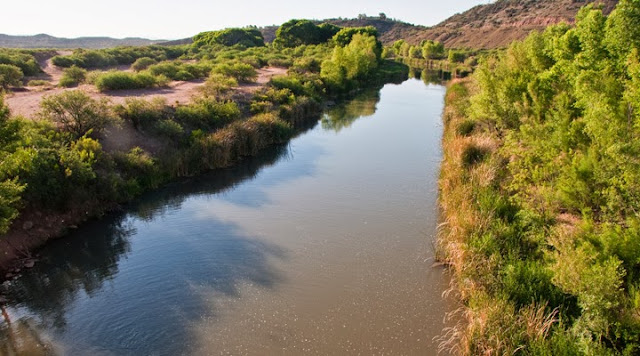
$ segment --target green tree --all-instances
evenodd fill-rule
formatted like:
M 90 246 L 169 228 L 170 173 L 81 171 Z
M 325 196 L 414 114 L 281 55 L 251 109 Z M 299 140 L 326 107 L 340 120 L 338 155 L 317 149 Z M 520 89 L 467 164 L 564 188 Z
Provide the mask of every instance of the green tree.
M 246 47 L 262 47 L 265 45 L 262 33 L 257 28 L 232 28 L 224 30 L 205 32 L 199 34 L 193 37 L 193 46 L 200 47 L 204 45 L 209 45 L 209 46 L 217 44 L 227 46 L 240 45 Z
M 445 49 L 443 44 L 437 41 L 427 40 L 422 46 L 422 55 L 424 59 L 441 59 L 445 57 Z
M 97 133 L 101 131 L 110 123 L 114 122 L 115 119 L 106 99 L 96 100 L 90 97 L 85 93 L 79 90 L 72 90 L 63 92 L 59 94 L 46 97 L 41 101 L 41 117 L 45 119 L 60 125 L 61 129 L 70 133 L 76 137 L 82 137 L 90 131 Z
M 0 88 L 7 88 L 10 86 L 20 86 L 22 80 L 24 76 L 22 70 L 18 67 L 13 65 L 7 64 L 0 64 Z
M 279 47 L 297 47 L 303 45 L 308 45 L 319 44 L 327 41 L 330 37 L 324 37 L 330 32 L 326 27 L 323 29 L 308 20 L 301 20 L 293 19 L 280 26 L 276 32 L 276 37 L 273 44 Z
M 69 87 L 76 86 L 81 83 L 85 81 L 87 73 L 88 72 L 84 69 L 83 69 L 74 65 L 70 67 L 63 70 L 63 74 L 60 80 L 59 85 L 63 87 Z
M 342 29 L 333 36 L 332 40 L 336 45 L 344 47 L 350 43 L 352 39 L 355 34 L 364 34 L 378 38 L 378 32 L 376 28 L 372 26 L 368 26 L 366 27 L 347 27 Z

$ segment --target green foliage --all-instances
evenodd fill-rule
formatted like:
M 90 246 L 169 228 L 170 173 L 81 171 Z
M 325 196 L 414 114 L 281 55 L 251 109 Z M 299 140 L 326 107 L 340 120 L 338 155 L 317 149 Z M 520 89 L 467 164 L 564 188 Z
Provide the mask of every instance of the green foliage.
M 7 88 L 11 86 L 21 86 L 22 82 L 21 81 L 24 76 L 22 70 L 18 67 L 13 65 L 7 64 L 0 64 L 0 88 Z
M 85 81 L 87 73 L 87 71 L 74 65 L 70 67 L 65 69 L 61 78 L 58 84 L 63 87 L 71 87 L 76 86 L 81 83 Z
M 104 68 L 117 65 L 130 65 L 140 58 L 146 57 L 151 58 L 157 61 L 163 61 L 169 59 L 175 59 L 186 53 L 186 47 L 176 46 L 167 47 L 165 46 L 147 46 L 145 47 L 119 47 L 107 49 L 94 50 L 78 49 L 73 52 L 73 54 L 65 56 L 56 56 L 52 58 L 52 63 L 59 67 L 70 67 L 73 65 L 87 69 L 100 68 Z
M 236 63 L 230 64 L 224 63 L 218 65 L 212 69 L 212 72 L 233 78 L 239 82 L 245 83 L 254 82 L 257 78 L 258 74 L 254 67 L 248 64 L 240 63 Z
M 460 115 L 457 119 L 445 116 L 457 146 L 447 151 L 447 159 L 463 167 L 456 178 L 461 190 L 455 192 L 467 198 L 456 206 L 471 206 L 465 213 L 475 224 L 471 227 L 453 226 L 468 231 L 459 242 L 470 268 L 460 275 L 474 288 L 468 295 L 483 294 L 494 303 L 508 302 L 515 315 L 525 315 L 530 304 L 546 305 L 546 314 L 557 312 L 560 320 L 544 338 L 534 341 L 510 336 L 500 345 L 490 343 L 511 328 L 498 319 L 483 322 L 483 328 L 493 332 L 469 335 L 470 348 L 482 353 L 500 353 L 501 347 L 536 354 L 637 354 L 640 350 L 640 292 L 640 224 L 637 213 L 640 209 L 640 141 L 639 108 L 640 78 L 639 37 L 640 1 L 622 0 L 608 18 L 600 10 L 590 5 L 580 10 L 575 28 L 564 25 L 553 26 L 513 44 L 505 51 L 481 61 L 467 93 L 457 84 L 451 86 L 446 105 Z M 481 310 L 470 304 L 476 313 L 488 311 L 488 304 Z M 455 51 L 450 51 L 450 62 L 460 62 L 460 58 L 451 58 Z
M 22 50 L 8 49 L 0 49 L 0 64 L 11 65 L 15 66 L 19 68 L 25 76 L 34 76 L 40 73 L 41 69 L 35 58 L 32 54 Z
M 466 58 L 466 54 L 464 52 L 456 50 L 449 50 L 448 59 L 449 63 L 463 63 Z
M 97 76 L 95 80 L 95 84 L 99 91 L 117 90 L 138 89 L 152 88 L 153 87 L 166 85 L 168 79 L 162 75 L 158 76 L 155 76 L 147 72 L 133 73 L 113 71 L 111 72 L 106 72 Z
M 240 116 L 240 111 L 236 103 L 228 101 L 219 101 L 209 98 L 200 98 L 188 105 L 181 105 L 176 108 L 175 119 L 180 123 L 188 127 L 196 129 L 204 129 L 209 130 L 219 128 L 236 119 Z
M 206 96 L 215 97 L 219 97 L 227 93 L 234 87 L 238 87 L 238 82 L 235 78 L 218 73 L 211 73 L 209 77 L 205 83 L 200 89 L 202 93 Z
M 343 47 L 351 43 L 352 39 L 355 34 L 361 34 L 370 36 L 378 38 L 378 32 L 376 28 L 372 26 L 365 27 L 353 27 L 343 28 L 333 36 L 332 41 L 337 45 Z
M 43 99 L 41 103 L 41 117 L 45 119 L 60 125 L 61 129 L 70 133 L 76 137 L 80 137 L 92 132 L 97 133 L 101 131 L 110 123 L 114 122 L 114 118 L 110 108 L 106 99 L 98 100 L 93 99 L 81 90 L 73 90 L 71 91 L 65 91 L 59 94 L 48 96 Z
M 443 44 L 437 41 L 429 40 L 422 44 L 421 51 L 422 55 L 424 59 L 443 59 L 445 56 L 445 49 Z
M 131 65 L 131 69 L 137 72 L 138 72 L 142 71 L 146 69 L 150 66 L 155 64 L 158 62 L 154 59 L 149 57 L 141 57 L 143 58 L 139 58 Z
M 208 76 L 211 70 L 211 64 L 207 62 L 191 63 L 187 63 L 180 61 L 167 61 L 151 65 L 147 69 L 150 74 L 157 77 L 162 76 L 173 80 L 186 81 L 203 78 Z
M 168 116 L 168 113 L 165 100 L 159 96 L 149 101 L 143 99 L 131 98 L 127 98 L 124 105 L 117 105 L 114 109 L 120 118 L 131 123 L 136 130 L 144 130 L 154 126 L 155 123 Z
M 264 46 L 264 39 L 261 32 L 255 28 L 232 28 L 218 31 L 204 32 L 193 37 L 193 45 L 198 47 L 207 45 L 210 46 L 215 45 L 232 46 L 239 45 L 245 47 L 260 47 Z
M 30 80 L 27 84 L 27 86 L 50 86 L 51 84 L 52 83 L 46 80 Z
M 274 41 L 274 45 L 278 47 L 297 47 L 303 45 L 313 45 L 326 42 L 336 35 L 338 27 L 328 24 L 323 24 L 319 26 L 315 25 L 312 21 L 306 20 L 299 20 L 293 19 L 281 25 L 276 32 L 276 38 Z
M 359 34 L 355 34 L 352 40 L 347 46 L 335 48 L 331 59 L 322 63 L 321 73 L 321 77 L 328 87 L 335 91 L 341 91 L 348 90 L 355 82 L 367 79 L 367 76 L 377 68 L 380 60 L 378 49 L 378 41 L 373 36 Z

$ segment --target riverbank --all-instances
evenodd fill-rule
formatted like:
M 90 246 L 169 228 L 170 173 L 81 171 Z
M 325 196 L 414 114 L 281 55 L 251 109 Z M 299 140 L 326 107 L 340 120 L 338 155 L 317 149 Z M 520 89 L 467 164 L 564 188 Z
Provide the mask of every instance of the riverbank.
M 154 168 L 148 167 L 148 163 L 143 161 L 131 174 L 129 181 L 133 182 L 132 190 L 122 199 L 100 199 L 96 198 L 79 201 L 63 211 L 48 209 L 41 209 L 32 205 L 23 210 L 18 218 L 14 220 L 9 230 L 0 240 L 0 279 L 15 279 L 22 269 L 32 267 L 37 259 L 33 252 L 50 240 L 61 237 L 82 223 L 117 209 L 123 204 L 134 199 L 144 192 L 155 189 L 174 180 L 199 174 L 209 171 L 234 165 L 246 157 L 253 156 L 270 146 L 284 143 L 305 130 L 320 118 L 320 114 L 325 106 L 354 96 L 359 90 L 355 89 L 348 93 L 326 96 L 322 99 L 299 95 L 285 103 L 273 102 L 274 112 L 245 117 L 209 134 L 203 134 L 196 139 L 191 139 L 188 145 L 183 147 L 161 146 L 157 143 L 150 144 L 148 135 L 133 134 L 134 146 L 147 144 L 147 151 L 156 150 L 153 160 Z M 388 62 L 376 70 L 365 84 L 369 86 L 380 86 L 388 82 L 401 82 L 407 78 L 408 68 L 399 64 Z M 123 159 L 138 161 L 148 159 L 146 152 L 131 154 L 138 148 L 134 148 Z M 105 135 L 98 141 L 103 145 L 116 146 L 110 142 L 114 140 Z M 249 106 L 249 102 L 239 102 L 238 106 Z M 123 135 L 120 129 L 113 134 Z M 278 99 L 266 98 L 264 102 Z M 116 159 L 123 154 L 116 152 Z
M 581 11 L 576 27 L 556 26 L 511 45 L 505 53 L 485 60 L 470 78 L 452 82 L 447 91 L 443 142 L 444 154 L 440 182 L 443 223 L 439 240 L 440 260 L 451 266 L 454 282 L 452 288 L 464 303 L 461 313 L 466 322 L 448 332 L 443 347 L 450 347 L 464 355 L 510 354 L 539 355 L 635 355 L 640 352 L 640 218 L 640 171 L 637 118 L 640 87 L 638 48 L 617 35 L 637 19 L 638 3 L 623 0 L 607 19 L 598 9 L 587 7 Z M 569 49 L 561 43 L 571 37 L 577 45 Z M 595 20 L 602 24 L 601 30 L 593 31 Z

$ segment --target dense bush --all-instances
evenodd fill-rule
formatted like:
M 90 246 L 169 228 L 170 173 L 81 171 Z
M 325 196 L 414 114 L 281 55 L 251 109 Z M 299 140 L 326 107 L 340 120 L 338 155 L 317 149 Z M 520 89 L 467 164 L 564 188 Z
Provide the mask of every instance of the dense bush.
M 149 57 L 141 57 L 143 58 L 139 58 L 131 65 L 131 69 L 137 72 L 139 72 L 146 69 L 150 66 L 155 64 L 158 62 L 154 59 Z
M 31 80 L 26 84 L 29 86 L 50 86 L 51 84 L 52 83 L 46 80 Z
M 200 98 L 188 105 L 181 105 L 176 108 L 175 119 L 179 122 L 191 128 L 209 130 L 219 128 L 236 119 L 240 116 L 240 111 L 236 103 L 229 101 L 219 101 L 212 98 Z
M 219 73 L 211 73 L 211 74 L 205 83 L 200 89 L 203 95 L 213 97 L 219 97 L 229 92 L 233 87 L 237 87 L 238 83 L 236 79 Z
M 464 91 L 458 83 L 451 87 L 447 96 L 445 155 L 440 186 L 447 227 L 442 239 L 444 257 L 452 266 L 460 292 L 467 304 L 467 328 L 459 331 L 462 347 L 469 354 L 534 354 L 635 355 L 640 353 L 640 218 L 640 164 L 638 160 L 640 128 L 640 32 L 637 25 L 640 17 L 640 1 L 622 0 L 608 18 L 599 10 L 590 5 L 579 12 L 575 28 L 563 24 L 550 27 L 510 46 L 507 50 L 483 61 Z
M 93 99 L 81 90 L 72 90 L 45 97 L 41 103 L 41 117 L 45 119 L 60 125 L 61 129 L 71 133 L 76 137 L 80 137 L 86 134 L 90 131 L 97 133 L 104 129 L 108 124 L 114 122 L 114 117 L 106 99 L 97 100 Z
M 256 28 L 232 28 L 218 31 L 204 32 L 193 37 L 193 46 L 216 45 L 214 44 L 229 46 L 240 45 L 246 47 L 260 47 L 265 45 L 262 33 Z
M 164 76 L 172 80 L 186 81 L 207 77 L 211 70 L 211 65 L 207 62 L 201 62 L 196 64 L 177 61 L 172 61 L 170 62 L 163 62 L 149 66 L 148 71 L 155 76 Z
M 32 54 L 24 52 L 20 50 L 6 49 L 0 49 L 0 64 L 12 65 L 20 68 L 25 76 L 34 76 L 40 73 L 41 69 L 35 58 Z
M 10 86 L 21 86 L 22 82 L 21 82 L 24 76 L 22 70 L 18 67 L 13 65 L 5 64 L 0 64 L 0 88 L 7 88 Z
M 73 54 L 65 56 L 56 56 L 52 58 L 53 64 L 59 67 L 70 67 L 73 65 L 87 69 L 100 68 L 104 68 L 117 65 L 132 65 L 137 59 L 146 57 L 159 61 L 163 61 L 169 59 L 175 59 L 186 53 L 187 47 L 181 46 L 147 46 L 145 47 L 119 47 L 107 49 L 94 50 L 78 49 L 73 52 Z
M 355 34 L 361 34 L 370 36 L 378 38 L 378 32 L 376 28 L 372 26 L 368 26 L 366 27 L 351 27 L 343 28 L 332 37 L 332 41 L 337 45 L 343 47 L 349 44 Z
M 355 86 L 358 81 L 366 80 L 369 75 L 377 68 L 380 59 L 379 44 L 375 37 L 361 34 L 355 34 L 349 44 L 344 47 L 335 47 L 332 58 L 322 63 L 321 76 L 329 88 L 338 92 L 350 89 Z
M 276 32 L 276 37 L 273 44 L 278 47 L 297 47 L 303 45 L 311 45 L 323 43 L 328 41 L 336 34 L 339 29 L 339 27 L 333 25 L 325 24 L 318 26 L 311 21 L 307 20 L 299 20 L 293 19 L 281 25 Z
M 218 65 L 212 69 L 212 72 L 224 75 L 235 79 L 239 82 L 247 83 L 250 82 L 254 82 L 257 78 L 258 74 L 254 67 L 248 64 L 241 63 L 237 63 L 229 64 L 224 63 Z
M 152 88 L 153 87 L 166 85 L 168 81 L 167 77 L 159 76 L 155 76 L 147 72 L 133 73 L 113 71 L 114 72 L 107 72 L 99 75 L 95 80 L 95 84 L 99 91 L 115 90 L 138 89 Z
M 63 87 L 71 87 L 76 86 L 81 83 L 85 81 L 87 75 L 87 71 L 74 65 L 70 67 L 65 69 L 61 78 L 58 84 Z
M 118 105 L 114 108 L 119 117 L 126 121 L 130 122 L 136 130 L 146 130 L 155 125 L 159 121 L 169 116 L 165 99 L 161 97 L 156 97 L 151 100 L 147 100 L 135 98 L 127 98 L 124 105 Z
M 421 48 L 422 57 L 425 59 L 443 59 L 445 56 L 445 48 L 442 42 L 429 40 L 422 43 Z

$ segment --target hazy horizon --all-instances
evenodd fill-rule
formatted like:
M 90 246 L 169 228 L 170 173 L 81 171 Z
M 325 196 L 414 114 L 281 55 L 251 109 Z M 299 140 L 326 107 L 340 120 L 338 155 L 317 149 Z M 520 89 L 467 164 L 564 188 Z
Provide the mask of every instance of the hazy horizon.
M 457 13 L 462 12 L 474 6 L 491 2 L 490 0 L 452 0 L 445 3 L 433 0 L 422 1 L 406 0 L 370 2 L 362 0 L 346 1 L 329 0 L 322 2 L 322 8 L 290 0 L 285 0 L 271 3 L 254 0 L 241 0 L 219 4 L 197 0 L 183 0 L 177 8 L 174 2 L 166 0 L 140 0 L 135 2 L 119 0 L 96 2 L 89 5 L 79 0 L 62 0 L 55 3 L 42 0 L 34 0 L 27 2 L 11 2 L 4 5 L 7 14 L 28 14 L 28 21 L 24 21 L 26 16 L 9 16 L 0 23 L 0 34 L 28 36 L 40 34 L 46 34 L 57 37 L 75 38 L 80 37 L 112 37 L 116 38 L 135 37 L 170 40 L 190 37 L 200 32 L 219 29 L 252 25 L 261 26 L 278 25 L 292 18 L 321 19 L 332 18 L 354 18 L 363 13 L 369 16 L 376 16 L 382 12 L 388 17 L 417 25 L 432 26 Z

